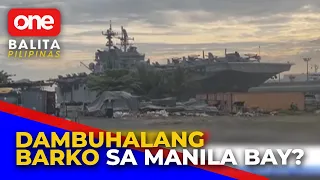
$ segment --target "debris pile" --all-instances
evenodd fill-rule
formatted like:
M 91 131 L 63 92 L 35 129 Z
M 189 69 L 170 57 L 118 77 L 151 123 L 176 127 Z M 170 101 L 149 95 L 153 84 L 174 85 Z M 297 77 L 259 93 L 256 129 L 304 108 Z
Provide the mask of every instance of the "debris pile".
M 151 117 L 168 117 L 169 115 L 169 113 L 165 110 L 161 110 L 159 111 L 148 111 L 146 114 L 146 116 Z
M 268 115 L 274 116 L 278 114 L 278 112 L 276 111 L 270 111 L 272 112 L 265 111 L 262 109 L 258 108 L 254 108 L 248 109 L 249 108 L 245 108 L 235 113 L 234 116 L 245 117 L 256 117 Z
M 257 116 L 255 113 L 245 112 L 244 113 L 240 111 L 236 113 L 235 116 L 246 117 L 252 117 Z
M 278 112 L 277 111 L 273 111 L 269 113 L 271 114 L 269 115 L 273 116 L 278 114 Z
M 107 91 L 103 93 L 93 102 L 84 106 L 82 112 L 83 115 L 96 116 L 105 116 L 106 112 L 107 106 L 108 105 L 112 107 L 114 111 L 114 118 L 137 117 L 146 117 L 150 118 L 155 117 L 182 116 L 206 117 L 209 116 L 222 115 L 226 113 L 230 115 L 242 117 L 254 117 L 270 115 L 273 116 L 278 115 L 281 111 L 266 111 L 258 107 L 251 107 L 249 108 L 245 106 L 245 102 L 234 102 L 229 109 L 224 109 L 217 105 L 215 106 L 210 105 L 204 100 L 196 99 L 192 98 L 187 101 L 183 102 L 177 102 L 177 99 L 175 97 L 171 97 L 162 99 L 152 99 L 148 101 L 144 101 L 140 102 L 141 98 L 137 96 L 134 96 L 129 93 L 122 91 Z M 296 109 L 293 103 L 290 108 L 292 112 Z M 320 114 L 320 110 L 318 110 L 315 114 Z
M 171 115 L 176 116 L 189 116 L 204 117 L 208 117 L 209 115 L 205 113 L 197 113 L 183 112 L 174 112 L 176 113 L 172 113 Z
M 131 115 L 133 115 L 128 112 L 127 112 L 118 111 L 114 112 L 114 118 L 123 118 L 131 116 Z
M 144 114 L 145 113 L 148 115 L 158 117 L 176 116 L 200 116 L 202 117 L 211 115 L 215 115 L 219 114 L 219 112 L 217 108 L 213 106 L 209 106 L 208 104 L 203 101 L 201 101 L 194 99 L 190 99 L 189 101 L 183 102 L 175 102 L 175 98 L 167 98 L 163 99 L 151 100 L 151 102 L 144 102 L 140 103 L 140 113 Z M 173 100 L 175 105 L 173 107 Z

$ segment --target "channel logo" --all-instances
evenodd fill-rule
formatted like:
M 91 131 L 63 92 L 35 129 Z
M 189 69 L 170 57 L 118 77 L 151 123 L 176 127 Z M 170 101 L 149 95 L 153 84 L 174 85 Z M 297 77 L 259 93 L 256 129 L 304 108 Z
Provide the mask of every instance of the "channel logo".
M 11 37 L 8 41 L 8 57 L 17 58 L 60 58 L 60 47 L 59 43 L 57 39 L 54 39 L 60 34 L 61 28 L 61 15 L 59 9 L 49 8 L 13 8 L 8 13 L 8 32 Z
M 34 37 L 42 37 L 59 36 L 61 29 L 61 15 L 59 10 L 54 8 L 12 8 L 8 13 L 8 32 L 11 36 L 18 37 L 27 37 L 25 36 Z

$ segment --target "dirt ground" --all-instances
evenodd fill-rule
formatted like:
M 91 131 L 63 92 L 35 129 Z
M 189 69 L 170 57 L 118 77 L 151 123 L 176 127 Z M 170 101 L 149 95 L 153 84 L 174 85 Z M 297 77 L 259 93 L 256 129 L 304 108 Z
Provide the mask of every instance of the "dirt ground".
M 210 142 L 221 143 L 280 143 L 315 144 L 320 142 L 320 115 L 313 115 L 297 115 L 275 116 L 251 117 L 216 116 L 212 117 L 178 117 L 156 118 L 132 118 L 128 117 L 125 119 L 113 119 L 89 117 L 80 117 L 80 123 L 110 131 L 123 130 L 203 130 L 210 133 Z
M 226 116 L 202 117 L 183 117 L 151 118 L 139 118 L 113 119 L 86 117 L 80 118 L 80 123 L 99 128 L 111 131 L 122 130 L 204 130 L 210 132 L 210 143 L 258 143 L 299 144 L 318 144 L 320 141 L 320 115 L 288 115 L 286 116 L 276 116 L 254 117 L 250 118 Z M 289 175 L 287 176 L 269 176 L 270 180 L 285 180 L 283 179 L 298 180 L 319 179 L 319 177 L 309 177 L 297 176 L 293 177 Z

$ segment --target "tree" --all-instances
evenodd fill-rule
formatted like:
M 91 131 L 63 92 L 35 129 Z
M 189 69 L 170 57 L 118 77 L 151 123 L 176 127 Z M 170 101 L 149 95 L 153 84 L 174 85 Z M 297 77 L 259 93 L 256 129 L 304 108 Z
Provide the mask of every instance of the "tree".
M 8 74 L 8 73 L 3 71 L 2 69 L 0 72 L 0 83 L 4 84 L 7 83 L 12 82 L 12 81 L 11 77 L 14 75 Z
M 138 66 L 135 74 L 140 83 L 141 90 L 139 95 L 142 95 L 151 98 L 157 98 L 162 96 L 164 92 L 165 85 L 164 84 L 164 78 L 166 75 L 161 71 L 156 70 L 151 67 L 145 65 L 141 65 L 139 66 Z
M 296 77 L 293 75 L 291 75 L 289 76 L 290 82 L 293 82 L 294 81 Z
M 140 87 L 139 80 L 128 70 L 115 70 L 111 69 L 106 71 L 102 74 L 96 75 L 89 75 L 89 76 L 87 84 L 89 88 L 90 89 L 98 92 L 98 95 L 104 92 L 105 91 L 126 91 L 131 93 L 135 93 L 139 91 L 140 91 Z
M 168 95 L 172 97 L 176 97 L 181 100 L 186 100 L 193 96 L 196 92 L 202 89 L 201 82 L 192 80 L 199 75 L 199 72 L 193 72 L 193 70 L 187 69 L 181 67 L 177 67 L 177 68 L 171 71 L 168 71 L 166 76 L 166 83 L 167 91 L 169 92 Z
M 137 67 L 136 71 L 132 71 L 120 69 L 111 69 L 106 71 L 100 75 L 90 75 L 87 84 L 90 90 L 97 91 L 99 94 L 105 91 L 125 91 L 149 98 L 161 98 L 173 96 L 178 97 L 189 87 L 188 83 L 189 75 L 183 68 L 179 68 L 172 70 L 163 70 L 155 69 L 149 66 L 141 65 Z

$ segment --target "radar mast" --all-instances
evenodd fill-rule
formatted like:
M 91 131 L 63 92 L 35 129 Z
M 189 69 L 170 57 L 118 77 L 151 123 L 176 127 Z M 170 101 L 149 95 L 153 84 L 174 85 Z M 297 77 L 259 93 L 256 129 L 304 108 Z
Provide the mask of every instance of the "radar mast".
M 127 32 L 126 29 L 123 28 L 123 26 L 121 26 L 121 36 L 117 38 L 120 39 L 121 44 L 120 45 L 124 52 L 127 52 L 127 48 L 129 45 L 133 45 L 129 43 L 130 40 L 134 40 L 134 38 L 129 37 Z
M 106 36 L 107 41 L 106 45 L 110 51 L 111 47 L 113 47 L 113 43 L 112 38 L 116 36 L 118 34 L 112 30 L 112 23 L 110 19 L 110 24 L 109 29 L 105 32 L 102 31 L 102 35 Z

